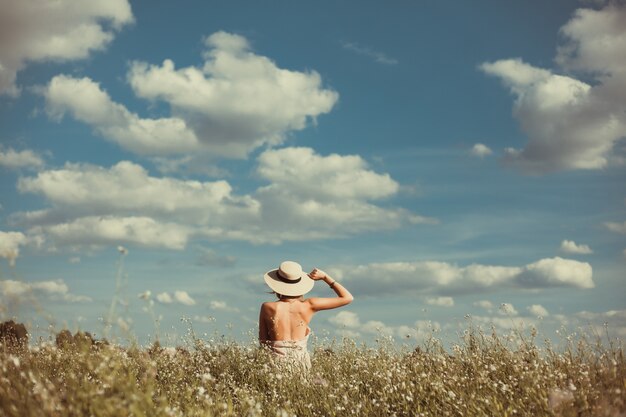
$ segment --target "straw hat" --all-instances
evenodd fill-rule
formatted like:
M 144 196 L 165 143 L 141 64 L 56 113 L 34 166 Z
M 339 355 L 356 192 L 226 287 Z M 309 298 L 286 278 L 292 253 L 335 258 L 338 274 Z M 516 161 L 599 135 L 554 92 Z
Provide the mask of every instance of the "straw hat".
M 287 296 L 297 296 L 302 295 L 310 291 L 314 285 L 314 281 L 302 269 L 301 265 L 292 261 L 286 261 L 281 263 L 278 269 L 271 270 L 264 274 L 264 279 L 267 285 L 274 291 L 279 294 Z

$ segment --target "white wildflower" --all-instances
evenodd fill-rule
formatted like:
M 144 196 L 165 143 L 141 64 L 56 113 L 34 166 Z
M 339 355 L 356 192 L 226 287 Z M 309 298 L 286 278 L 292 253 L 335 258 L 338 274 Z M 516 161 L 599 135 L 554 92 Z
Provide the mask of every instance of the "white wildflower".
M 20 360 L 17 356 L 11 355 L 9 355 L 9 359 L 13 364 L 16 368 L 20 366 Z

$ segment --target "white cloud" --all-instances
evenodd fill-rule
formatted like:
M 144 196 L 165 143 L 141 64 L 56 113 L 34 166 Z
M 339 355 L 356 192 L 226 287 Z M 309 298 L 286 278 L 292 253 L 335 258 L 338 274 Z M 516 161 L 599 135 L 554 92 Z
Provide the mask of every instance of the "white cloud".
M 205 232 L 201 226 L 213 225 L 227 229 L 236 228 L 238 222 L 249 223 L 259 216 L 259 203 L 250 196 L 239 197 L 232 195 L 232 190 L 227 181 L 203 182 L 151 177 L 143 167 L 130 162 L 123 161 L 108 169 L 88 165 L 68 164 L 62 169 L 39 172 L 36 177 L 22 177 L 18 182 L 18 191 L 40 194 L 52 203 L 53 208 L 34 212 L 20 213 L 13 216 L 14 222 L 30 226 L 29 234 L 49 236 L 55 245 L 85 245 L 136 244 L 141 246 L 183 249 L 193 233 Z
M 72 264 L 77 264 L 81 262 L 81 258 L 77 256 L 75 257 L 70 257 L 68 260 L 69 263 Z
M 44 166 L 44 162 L 41 157 L 31 150 L 14 151 L 16 150 L 9 148 L 4 151 L 0 149 L 0 165 L 10 169 L 31 168 L 36 169 Z
M 517 279 L 522 286 L 534 287 L 552 286 L 557 287 L 568 286 L 580 288 L 593 288 L 595 285 L 592 279 L 592 268 L 589 263 L 555 257 L 556 258 L 543 259 L 534 263 L 527 265 L 521 275 Z
M 626 338 L 626 310 L 611 310 L 603 312 L 596 312 L 582 311 L 575 314 L 573 318 L 578 321 L 580 325 L 591 325 L 596 335 L 603 335 L 607 333 L 612 337 Z
M 572 331 L 589 335 L 595 337 L 608 333 L 611 338 L 621 338 L 626 337 L 626 310 L 612 310 L 601 312 L 582 311 L 565 314 L 550 314 L 546 308 L 540 305 L 532 305 L 526 308 L 532 316 L 516 316 L 510 317 L 494 316 L 472 316 L 472 321 L 480 325 L 495 326 L 498 332 L 513 330 L 508 336 L 518 336 L 519 331 L 534 329 L 538 327 L 541 319 L 541 328 L 555 327 L 559 328 L 565 326 L 566 334 Z
M 494 308 L 494 307 L 493 303 L 487 300 L 481 300 L 473 303 L 474 306 L 482 308 L 486 310 L 490 310 Z
M 481 69 L 488 74 L 501 78 L 515 96 L 514 114 L 529 137 L 529 142 L 523 150 L 508 148 L 504 161 L 529 173 L 543 173 L 556 170 L 597 169 L 607 166 L 614 144 L 626 135 L 626 90 L 623 86 L 626 79 L 626 25 L 622 25 L 626 15 L 626 7 L 610 5 L 601 10 L 580 9 L 561 30 L 566 42 L 558 50 L 557 61 L 564 69 L 581 71 L 596 77 L 596 82 L 589 84 L 572 77 L 559 75 L 549 70 L 537 68 L 518 59 L 502 60 L 481 65 Z
M 23 233 L 19 232 L 8 232 L 0 231 L 0 258 L 4 258 L 8 260 L 10 266 L 15 266 L 15 262 L 19 255 L 19 248 L 27 243 L 28 239 Z
M 593 253 L 592 249 L 587 245 L 582 244 L 578 244 L 573 241 L 567 240 L 563 240 L 560 247 L 560 251 L 564 253 L 575 254 L 589 254 Z
M 427 298 L 426 301 L 427 304 L 430 305 L 446 307 L 450 307 L 454 306 L 454 300 L 452 297 L 444 296 L 440 296 L 442 297 Z
M 542 317 L 547 317 L 550 315 L 549 314 L 548 310 L 544 307 L 540 305 L 536 304 L 527 307 L 527 309 L 533 316 Z
M 624 20 L 626 15 L 624 5 L 609 4 L 599 10 L 587 9 L 583 8 L 576 10 L 574 17 L 565 25 L 560 30 L 566 41 L 558 49 L 556 60 L 564 67 L 571 70 L 583 71 L 600 75 L 609 76 L 614 72 L 626 70 L 626 31 Z
M 595 285 L 592 278 L 592 267 L 588 263 L 556 257 L 543 259 L 521 267 L 513 267 L 482 265 L 474 264 L 464 267 L 436 261 L 373 263 L 365 265 L 351 266 L 340 266 L 328 269 L 332 276 L 344 280 L 354 294 L 375 295 L 393 294 L 398 295 L 434 293 L 466 293 L 479 292 L 489 288 L 513 288 L 536 289 L 556 287 L 591 288 Z
M 157 301 L 164 304 L 170 304 L 174 301 L 173 300 L 169 293 L 165 292 L 161 293 L 156 296 Z
M 55 206 L 65 208 L 81 214 L 116 214 L 121 215 L 138 214 L 154 217 L 161 217 L 181 221 L 185 219 L 194 224 L 202 224 L 216 218 L 225 221 L 234 215 L 240 221 L 248 215 L 254 215 L 259 211 L 258 202 L 247 196 L 239 197 L 232 195 L 232 188 L 227 181 L 202 182 L 164 177 L 160 178 L 151 176 L 142 166 L 128 161 L 121 161 L 109 169 L 90 165 L 68 164 L 62 169 L 39 172 L 36 177 L 23 177 L 18 182 L 18 191 L 41 194 Z
M 517 316 L 519 313 L 511 303 L 501 303 L 499 310 L 499 314 L 503 315 L 512 316 Z
M 174 299 L 180 303 L 190 306 L 194 305 L 196 304 L 195 300 L 193 300 L 186 291 L 178 290 L 177 289 L 174 293 Z
M 341 311 L 327 320 L 332 323 L 339 327 L 356 328 L 360 326 L 360 321 L 357 314 L 353 312 L 349 311 Z
M 226 302 L 222 301 L 211 301 L 210 303 L 210 307 L 213 309 L 219 310 L 222 309 L 222 310 L 227 308 L 227 306 Z
M 36 295 L 40 296 L 44 296 L 53 300 L 59 300 L 69 302 L 88 302 L 93 300 L 89 297 L 70 293 L 67 285 L 63 280 L 49 281 L 26 282 L 11 280 L 0 280 L 0 293 L 4 297 L 8 297 L 12 298 Z
M 513 330 L 520 331 L 528 328 L 531 326 L 535 326 L 537 320 L 533 318 L 523 317 L 503 317 L 481 316 L 472 316 L 472 321 L 477 322 L 475 323 L 491 326 L 495 326 L 499 331 Z
M 112 100 L 99 84 L 88 78 L 79 79 L 64 75 L 55 76 L 44 90 L 47 110 L 52 117 L 59 118 L 68 112 L 76 119 L 92 126 L 100 135 L 126 149 L 141 155 L 186 155 L 171 162 L 163 158 L 157 161 L 165 171 L 187 166 L 193 169 L 197 158 L 207 154 L 213 157 L 244 158 L 253 150 L 261 146 L 282 144 L 289 131 L 304 129 L 310 120 L 331 110 L 338 98 L 337 92 L 321 88 L 321 77 L 315 72 L 298 72 L 278 68 L 270 59 L 251 53 L 247 40 L 239 35 L 217 32 L 206 39 L 205 63 L 202 68 L 191 67 L 176 69 L 172 60 L 165 60 L 161 67 L 139 62 L 132 63 L 128 75 L 128 80 L 136 95 L 149 100 L 167 102 L 174 116 L 154 119 L 143 118 Z
M 319 197 L 321 199 L 335 200 L 339 198 L 353 199 L 357 198 L 370 199 L 377 199 L 384 198 L 397 193 L 399 186 L 388 174 L 378 174 L 368 169 L 366 162 L 359 155 L 343 155 L 333 154 L 326 156 L 317 155 L 311 148 L 299 147 L 289 147 L 276 150 L 267 150 L 259 156 L 258 174 L 273 183 L 272 187 L 281 188 L 285 187 L 294 192 L 301 198 Z
M 320 115 L 330 111 L 338 99 L 337 92 L 322 88 L 321 77 L 315 71 L 301 72 L 279 68 L 269 58 L 253 53 L 245 37 L 218 31 L 205 39 L 204 63 L 202 67 L 175 68 L 174 61 L 166 60 L 159 66 L 136 61 L 131 64 L 127 78 L 137 97 L 168 103 L 175 117 L 160 119 L 142 119 L 119 104 L 115 103 L 90 79 L 79 80 L 61 76 L 51 82 L 46 93 L 50 110 L 54 113 L 69 111 L 78 119 L 93 126 L 104 136 L 116 142 L 125 148 L 141 154 L 174 154 L 192 151 L 202 151 L 215 157 L 243 158 L 260 146 L 281 144 L 289 132 L 303 129 Z M 87 92 L 81 97 L 75 97 L 72 93 L 78 90 Z
M 230 306 L 224 301 L 220 301 L 214 300 L 210 302 L 210 308 L 214 310 L 219 310 L 229 312 L 237 312 L 240 310 L 236 308 Z
M 617 233 L 626 234 L 626 221 L 622 223 L 612 222 L 608 222 L 604 223 L 605 227 L 609 230 Z
M 401 224 L 431 222 L 432 220 L 412 214 L 403 209 L 383 208 L 369 202 L 391 197 L 398 192 L 399 186 L 388 174 L 379 174 L 369 169 L 363 159 L 355 155 L 336 155 L 320 156 L 309 148 L 286 148 L 266 151 L 259 156 L 258 176 L 271 182 L 269 186 L 261 187 L 257 192 L 257 197 L 262 204 L 265 223 L 269 229 L 273 229 L 275 237 L 292 240 L 314 239 L 348 235 L 366 231 L 398 228 Z
M 348 311 L 342 311 L 331 317 L 327 320 L 338 328 L 336 331 L 346 337 L 358 337 L 362 334 L 393 336 L 401 339 L 412 338 L 420 341 L 425 339 L 432 333 L 441 329 L 440 323 L 422 320 L 416 321 L 412 326 L 404 325 L 388 325 L 381 321 L 377 320 L 370 320 L 362 322 L 358 314 Z
M 470 151 L 470 154 L 477 157 L 482 157 L 480 158 L 493 154 L 493 152 L 490 148 L 485 145 L 481 143 L 478 143 L 474 145 Z
M 214 317 L 210 316 L 200 316 L 196 315 L 195 317 L 194 315 L 194 321 L 195 321 L 203 323 L 215 323 L 216 319 Z
M 171 304 L 177 302 L 186 305 L 191 306 L 196 304 L 195 300 L 185 291 L 181 290 L 175 290 L 173 296 L 167 292 L 163 292 L 156 295 L 156 300 L 161 303 L 166 304 Z
M 262 204 L 265 223 L 269 229 L 275 230 L 275 236 L 293 240 L 311 239 L 344 236 L 365 231 L 393 229 L 407 223 L 431 223 L 435 220 L 413 214 L 403 209 L 383 208 L 369 202 L 391 197 L 399 191 L 399 185 L 387 174 L 379 174 L 369 169 L 365 161 L 357 155 L 318 155 L 311 148 L 293 147 L 266 151 L 259 156 L 258 176 L 271 182 L 269 186 L 261 187 L 255 195 Z
M 390 65 L 398 65 L 398 60 L 390 57 L 383 53 L 361 45 L 351 42 L 342 42 L 341 44 L 344 49 L 352 51 L 358 54 L 372 59 L 376 62 L 381 64 Z
M 46 87 L 44 93 L 48 114 L 54 118 L 60 118 L 68 111 L 73 117 L 94 127 L 96 131 L 107 139 L 115 142 L 122 147 L 138 154 L 151 155 L 163 155 L 194 152 L 201 149 L 200 144 L 194 133 L 183 119 L 175 117 L 152 119 L 140 118 L 137 114 L 129 112 L 123 105 L 113 102 L 107 93 L 100 88 L 99 84 L 86 77 L 80 79 L 59 75 L 53 78 Z
M 279 243 L 285 240 L 308 240 L 348 236 L 362 232 L 397 228 L 405 224 L 428 223 L 434 220 L 413 214 L 401 208 L 383 207 L 371 202 L 388 198 L 396 194 L 400 186 L 388 175 L 376 173 L 358 156 L 318 155 L 308 148 L 287 148 L 263 152 L 259 157 L 259 178 L 270 182 L 249 195 L 235 195 L 229 183 L 225 180 L 204 182 L 152 176 L 140 165 L 125 160 L 109 168 L 83 164 L 67 164 L 60 169 L 42 171 L 33 176 L 21 177 L 18 182 L 19 192 L 43 195 L 52 208 L 12 214 L 12 224 L 27 227 L 29 235 L 49 237 L 49 244 L 60 246 L 135 244 L 146 247 L 184 248 L 190 239 L 216 239 L 243 240 L 255 243 Z M 214 263 L 231 264 L 234 259 L 207 253 Z
M 52 2 L 33 0 L 1 1 L 0 27 L 3 29 L 0 38 L 0 94 L 19 95 L 19 88 L 15 85 L 16 75 L 27 63 L 46 61 L 65 61 L 87 58 L 91 52 L 105 48 L 114 39 L 114 32 L 133 20 L 131 8 L 127 0 L 110 0 L 99 2 L 86 2 L 79 0 L 59 0 Z
M 154 248 L 161 247 L 177 250 L 183 249 L 186 245 L 190 231 L 186 227 L 171 223 L 161 223 L 149 217 L 135 217 L 88 216 L 75 219 L 69 222 L 47 225 L 36 226 L 29 229 L 29 235 L 45 237 L 54 247 L 69 246 L 79 249 L 83 246 L 93 247 L 104 246 L 111 246 L 122 243 Z

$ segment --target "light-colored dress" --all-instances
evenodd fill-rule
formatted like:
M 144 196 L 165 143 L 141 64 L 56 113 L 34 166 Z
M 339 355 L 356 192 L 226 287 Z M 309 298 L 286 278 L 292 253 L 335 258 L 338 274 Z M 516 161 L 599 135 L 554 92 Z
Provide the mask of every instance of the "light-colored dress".
M 310 328 L 307 327 L 306 335 L 303 339 L 297 340 L 289 340 L 267 341 L 268 346 L 275 356 L 277 364 L 282 366 L 283 365 L 290 370 L 295 371 L 302 371 L 307 372 L 310 370 L 311 366 L 310 356 L 307 347 L 308 340 L 310 335 Z

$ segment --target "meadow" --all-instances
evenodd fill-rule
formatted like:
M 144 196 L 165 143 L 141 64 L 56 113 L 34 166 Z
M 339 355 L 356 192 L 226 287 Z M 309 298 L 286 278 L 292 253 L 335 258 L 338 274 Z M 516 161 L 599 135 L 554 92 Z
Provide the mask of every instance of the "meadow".
M 198 338 L 191 334 L 184 346 L 163 348 L 157 344 L 144 347 L 107 344 L 79 336 L 56 343 L 49 341 L 22 347 L 4 344 L 0 349 L 0 416 L 9 416 L 364 416 L 626 416 L 626 365 L 622 346 L 597 335 L 591 338 L 580 335 L 564 339 L 564 344 L 558 348 L 537 340 L 534 332 L 521 334 L 514 340 L 470 326 L 449 350 L 433 337 L 415 347 L 400 347 L 382 337 L 375 346 L 358 344 L 349 339 L 319 341 L 312 346 L 312 370 L 303 378 L 275 368 L 268 353 L 251 342 L 244 344 L 221 338 Z

